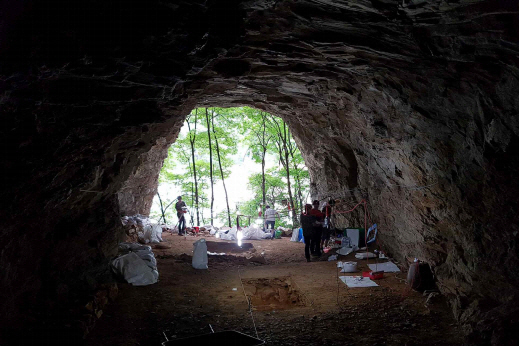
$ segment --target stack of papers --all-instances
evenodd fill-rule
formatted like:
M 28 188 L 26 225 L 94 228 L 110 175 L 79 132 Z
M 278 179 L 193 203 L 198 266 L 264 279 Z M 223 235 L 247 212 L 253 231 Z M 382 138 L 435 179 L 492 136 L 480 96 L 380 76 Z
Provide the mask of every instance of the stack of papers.
M 360 276 L 340 276 L 339 279 L 344 282 L 347 286 L 351 288 L 368 287 L 377 287 L 378 285 L 373 281 L 369 278 Z

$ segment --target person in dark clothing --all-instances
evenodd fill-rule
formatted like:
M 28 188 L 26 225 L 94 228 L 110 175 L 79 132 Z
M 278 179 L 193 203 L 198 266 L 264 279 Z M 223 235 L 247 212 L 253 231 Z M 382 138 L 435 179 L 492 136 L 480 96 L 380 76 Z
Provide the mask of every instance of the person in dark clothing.
M 317 256 L 321 256 L 320 244 L 322 236 L 322 226 L 324 219 L 325 215 L 318 209 L 320 204 L 319 200 L 314 200 L 312 204 L 314 208 L 310 210 L 309 214 L 315 217 L 316 221 L 314 222 L 313 235 L 313 240 L 311 249 L 312 255 Z
M 305 256 L 308 262 L 310 262 L 310 252 L 313 248 L 314 236 L 314 224 L 318 218 L 309 214 L 312 208 L 312 205 L 306 203 L 305 208 L 305 212 L 300 215 L 301 225 L 302 226 L 305 245 Z
M 178 201 L 175 205 L 175 206 L 177 213 L 178 220 L 178 225 L 179 235 L 183 235 L 185 231 L 186 223 L 184 213 L 185 215 L 185 210 L 187 207 L 181 196 L 177 196 Z

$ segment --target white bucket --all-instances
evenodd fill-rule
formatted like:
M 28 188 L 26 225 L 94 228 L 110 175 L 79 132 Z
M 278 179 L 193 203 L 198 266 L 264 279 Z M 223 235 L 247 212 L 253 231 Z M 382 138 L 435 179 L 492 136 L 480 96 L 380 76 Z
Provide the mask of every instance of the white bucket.
M 349 273 L 353 272 L 357 272 L 357 262 L 342 262 L 342 268 L 341 272 Z

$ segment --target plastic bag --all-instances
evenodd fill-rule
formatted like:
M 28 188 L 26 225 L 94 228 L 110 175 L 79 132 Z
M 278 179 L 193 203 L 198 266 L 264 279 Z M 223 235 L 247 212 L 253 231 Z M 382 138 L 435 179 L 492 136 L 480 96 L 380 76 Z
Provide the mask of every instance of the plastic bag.
M 259 240 L 264 239 L 271 238 L 271 234 L 263 232 L 263 230 L 259 228 L 253 227 L 246 227 L 242 229 L 243 238 L 241 239 L 254 240 Z
M 145 244 L 150 243 L 158 243 L 162 241 L 162 228 L 161 226 L 157 224 L 153 224 L 149 223 L 144 226 L 143 239 Z
M 300 240 L 299 236 L 300 230 L 301 229 L 294 229 L 293 234 L 292 232 L 291 240 L 289 241 L 295 242 L 299 242 Z
M 156 270 L 152 270 L 136 253 L 131 252 L 113 260 L 111 264 L 112 268 L 116 275 L 120 276 L 129 283 L 135 286 L 141 286 L 153 284 L 158 281 L 158 273 Z
M 219 238 L 223 240 L 229 240 L 233 241 L 237 239 L 237 229 L 238 228 L 234 227 L 227 231 L 218 231 L 219 235 Z
M 138 250 L 134 251 L 139 257 L 140 258 L 146 262 L 146 263 L 151 269 L 156 270 L 157 268 L 157 263 L 153 253 L 151 250 Z
M 198 269 L 208 269 L 208 263 L 207 246 L 206 241 L 205 239 L 201 239 L 193 243 L 194 247 L 193 253 L 192 264 L 193 268 Z

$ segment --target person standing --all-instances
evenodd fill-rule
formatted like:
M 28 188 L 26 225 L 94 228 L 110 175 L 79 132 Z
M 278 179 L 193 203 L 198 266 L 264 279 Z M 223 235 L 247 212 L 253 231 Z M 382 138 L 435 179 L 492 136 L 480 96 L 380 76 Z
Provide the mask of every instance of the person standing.
M 185 215 L 185 210 L 187 207 L 185 203 L 182 199 L 182 196 L 178 196 L 177 199 L 178 200 L 175 206 L 177 212 L 178 222 L 178 228 L 179 232 L 178 233 L 179 235 L 183 235 L 185 231 L 186 223 L 184 213 Z
M 313 247 L 314 237 L 314 224 L 318 219 L 314 216 L 310 214 L 312 208 L 312 204 L 306 204 L 304 213 L 300 215 L 301 226 L 303 230 L 303 234 L 305 246 L 305 257 L 308 263 L 310 260 L 310 251 L 313 251 L 314 245 Z
M 331 225 L 331 215 L 332 209 L 330 205 L 325 202 L 323 207 L 322 212 L 324 215 L 324 224 L 322 228 L 322 236 L 320 246 L 321 251 L 323 251 L 324 247 L 327 247 L 330 239 L 332 226 Z
M 312 204 L 313 208 L 310 211 L 310 215 L 314 216 L 316 219 L 314 223 L 314 229 L 313 240 L 311 249 L 312 255 L 317 256 L 321 256 L 320 244 L 322 236 L 322 226 L 325 216 L 319 209 L 319 204 L 320 204 L 319 200 L 314 200 Z
M 272 234 L 272 238 L 270 239 L 274 239 L 275 233 L 275 222 L 276 218 L 279 214 L 278 213 L 275 209 L 271 209 L 269 205 L 266 205 L 265 216 L 265 221 L 266 227 L 267 229 L 271 229 Z

